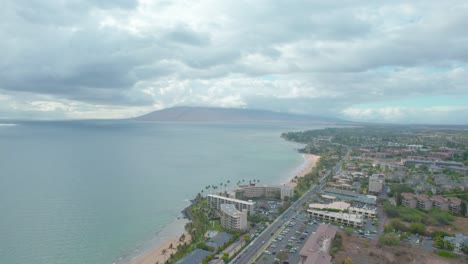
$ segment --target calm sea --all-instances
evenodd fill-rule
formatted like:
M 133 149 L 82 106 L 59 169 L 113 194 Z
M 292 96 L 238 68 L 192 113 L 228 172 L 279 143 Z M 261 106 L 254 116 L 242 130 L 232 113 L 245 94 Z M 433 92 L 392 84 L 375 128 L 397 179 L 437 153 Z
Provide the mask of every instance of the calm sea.
M 257 179 L 262 183 L 279 183 L 289 176 L 293 170 L 304 161 L 296 151 L 298 145 L 282 140 L 279 135 L 285 131 L 323 128 L 323 126 L 302 124 L 208 123 L 154 123 L 123 121 L 74 121 L 70 122 L 21 122 L 16 126 L 0 126 L 0 263 L 71 264 L 110 264 L 137 254 L 151 243 L 157 243 L 181 231 L 180 212 L 194 196 L 208 185 L 230 182 L 230 186 L 241 180 Z

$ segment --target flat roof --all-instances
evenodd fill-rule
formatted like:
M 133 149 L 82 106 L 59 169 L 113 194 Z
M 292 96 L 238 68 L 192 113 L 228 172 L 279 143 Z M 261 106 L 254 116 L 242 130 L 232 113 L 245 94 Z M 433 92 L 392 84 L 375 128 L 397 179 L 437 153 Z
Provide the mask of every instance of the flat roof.
M 237 210 L 233 204 L 221 204 L 220 207 L 221 211 L 222 211 L 227 214 L 231 216 L 235 216 L 241 213 L 241 212 Z
M 233 202 L 241 203 L 249 205 L 255 205 L 255 202 L 252 202 L 236 199 L 222 196 L 210 194 L 208 195 L 207 196 L 207 197 L 211 197 L 225 200 Z
M 356 214 L 337 212 L 321 211 L 319 210 L 309 209 L 308 212 L 316 213 L 326 215 L 332 217 L 338 218 L 354 222 L 362 222 L 362 216 Z
M 315 260 L 327 260 L 328 258 L 326 257 L 332 241 L 335 236 L 337 231 L 336 227 L 326 224 L 321 224 L 313 234 L 309 238 L 304 245 L 300 251 L 299 255 L 306 258 L 306 263 L 330 263 L 328 262 L 312 262 Z
M 343 211 L 348 209 L 350 206 L 350 204 L 345 202 L 344 202 L 339 201 L 328 204 L 320 204 L 314 203 L 309 205 L 309 208 L 324 209 L 335 209 Z

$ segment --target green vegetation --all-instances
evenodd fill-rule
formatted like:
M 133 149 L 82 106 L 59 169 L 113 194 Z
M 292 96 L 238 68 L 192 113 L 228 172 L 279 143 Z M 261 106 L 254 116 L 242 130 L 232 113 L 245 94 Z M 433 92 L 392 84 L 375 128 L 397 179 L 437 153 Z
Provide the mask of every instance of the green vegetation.
M 388 202 L 384 202 L 383 207 L 386 214 L 391 218 L 399 218 L 404 221 L 411 223 L 415 222 L 418 223 L 423 223 L 427 225 L 443 226 L 451 224 L 454 221 L 455 217 L 448 212 L 441 211 L 437 209 L 433 209 L 427 212 L 419 209 L 412 208 L 400 206 L 393 206 Z
M 400 239 L 397 234 L 393 233 L 384 233 L 380 235 L 379 236 L 379 242 L 384 245 L 392 246 L 396 246 L 400 245 Z
M 440 249 L 450 250 L 448 251 L 453 251 L 454 247 L 449 241 L 443 240 L 443 238 L 441 237 L 437 237 L 434 239 L 433 246 Z
M 440 251 L 436 253 L 438 255 L 442 257 L 449 258 L 454 258 L 455 256 L 454 254 L 446 251 Z
M 340 251 L 343 245 L 343 239 L 340 233 L 337 233 L 335 237 L 332 242 L 330 253 L 331 256 L 333 256 L 339 251 Z

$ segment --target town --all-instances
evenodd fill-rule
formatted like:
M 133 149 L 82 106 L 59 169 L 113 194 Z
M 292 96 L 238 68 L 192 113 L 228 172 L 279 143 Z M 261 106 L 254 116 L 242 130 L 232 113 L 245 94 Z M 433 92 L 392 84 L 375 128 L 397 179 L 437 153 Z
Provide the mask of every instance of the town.
M 468 250 L 468 220 L 467 215 L 468 191 L 468 131 L 451 128 L 437 127 L 374 126 L 370 127 L 331 128 L 301 132 L 289 132 L 282 135 L 283 139 L 305 144 L 299 152 L 321 156 L 313 170 L 302 177 L 296 177 L 294 185 L 266 185 L 254 180 L 238 182 L 233 188 L 230 183 L 210 186 L 201 191 L 187 213 L 191 221 L 185 228 L 192 238 L 191 243 L 180 243 L 167 262 L 184 264 L 193 263 L 407 263 L 466 263 Z

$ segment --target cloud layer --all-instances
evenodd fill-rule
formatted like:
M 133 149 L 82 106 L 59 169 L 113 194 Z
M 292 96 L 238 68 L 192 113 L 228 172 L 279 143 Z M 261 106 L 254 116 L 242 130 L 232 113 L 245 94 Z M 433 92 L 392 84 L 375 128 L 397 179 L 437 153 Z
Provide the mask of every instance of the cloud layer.
M 466 96 L 468 92 L 468 4 L 464 1 L 396 1 L 379 3 L 366 1 L 251 1 L 161 1 L 139 0 L 101 1 L 77 0 L 69 1 L 7 0 L 0 12 L 0 118 L 60 118 L 127 117 L 153 110 L 178 105 L 200 105 L 260 108 L 282 111 L 319 114 L 363 121 L 414 122 L 425 116 L 428 123 L 468 123 L 468 109 L 447 103 L 428 107 L 379 106 L 379 102 L 434 96 Z M 370 103 L 374 106 L 367 108 L 361 106 Z

